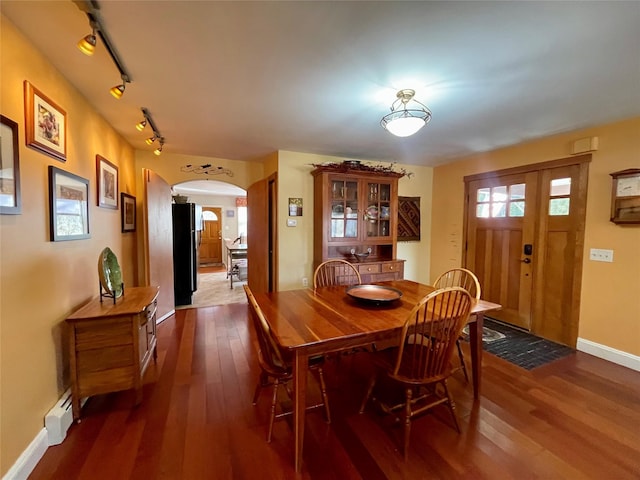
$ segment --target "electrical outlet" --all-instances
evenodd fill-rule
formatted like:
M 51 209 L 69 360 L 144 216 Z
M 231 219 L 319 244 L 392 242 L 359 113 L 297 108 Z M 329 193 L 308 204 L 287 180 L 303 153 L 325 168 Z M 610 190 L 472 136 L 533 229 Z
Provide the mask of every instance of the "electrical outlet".
M 592 248 L 590 251 L 590 260 L 595 261 L 608 262 L 613 263 L 613 250 L 605 249 L 596 249 Z
M 302 286 L 304 287 L 308 287 L 308 278 L 304 277 L 303 279 L 302 277 Z

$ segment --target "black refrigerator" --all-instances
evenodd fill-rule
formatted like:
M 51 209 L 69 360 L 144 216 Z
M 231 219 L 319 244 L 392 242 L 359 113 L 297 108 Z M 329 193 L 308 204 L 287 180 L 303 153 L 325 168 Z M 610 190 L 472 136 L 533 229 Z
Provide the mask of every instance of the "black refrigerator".
M 196 205 L 191 203 L 172 204 L 173 234 L 173 251 L 174 283 L 175 305 L 191 305 L 193 292 L 197 290 L 198 258 L 198 251 L 196 220 Z

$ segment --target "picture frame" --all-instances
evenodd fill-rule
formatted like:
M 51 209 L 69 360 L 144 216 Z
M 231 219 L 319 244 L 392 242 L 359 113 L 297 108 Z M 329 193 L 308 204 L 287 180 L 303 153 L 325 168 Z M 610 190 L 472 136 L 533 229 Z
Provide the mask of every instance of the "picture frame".
M 18 134 L 18 124 L 4 115 L 0 115 L 0 214 L 21 214 L 21 201 L 20 176 Z
M 135 197 L 124 192 L 121 192 L 120 196 L 121 204 L 121 227 L 122 233 L 132 232 L 136 232 L 136 197 Z
M 118 209 L 118 167 L 100 155 L 96 155 L 96 173 L 97 195 L 97 206 L 105 208 Z
M 420 241 L 420 234 L 421 230 L 420 221 L 420 197 L 408 197 L 398 196 L 398 206 L 397 241 Z
M 302 216 L 303 208 L 303 199 L 301 198 L 289 198 L 289 216 Z
M 25 106 L 25 137 L 26 145 L 64 162 L 66 161 L 66 136 L 67 132 L 66 117 L 66 112 L 29 82 L 25 80 L 24 84 Z
M 48 169 L 49 175 L 50 235 L 50 240 L 55 242 L 90 238 L 89 221 L 89 180 L 50 165 Z

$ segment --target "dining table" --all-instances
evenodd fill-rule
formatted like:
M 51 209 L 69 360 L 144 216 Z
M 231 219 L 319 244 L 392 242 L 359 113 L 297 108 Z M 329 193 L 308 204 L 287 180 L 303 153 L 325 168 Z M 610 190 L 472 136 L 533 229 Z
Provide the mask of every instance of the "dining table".
M 396 280 L 375 283 L 380 286 L 397 290 L 403 294 L 393 301 L 373 302 L 355 298 L 348 294 L 346 286 L 332 286 L 268 292 L 254 292 L 255 298 L 264 315 L 279 346 L 285 351 L 289 351 L 292 357 L 293 395 L 294 464 L 296 472 L 301 472 L 305 421 L 307 382 L 309 357 L 373 344 L 399 338 L 401 329 L 415 305 L 424 297 L 436 289 L 432 286 L 409 280 Z M 501 305 L 487 301 L 474 299 L 469 322 L 469 331 L 473 392 L 475 400 L 479 398 L 481 382 L 482 335 L 484 314 L 493 310 L 500 309 Z

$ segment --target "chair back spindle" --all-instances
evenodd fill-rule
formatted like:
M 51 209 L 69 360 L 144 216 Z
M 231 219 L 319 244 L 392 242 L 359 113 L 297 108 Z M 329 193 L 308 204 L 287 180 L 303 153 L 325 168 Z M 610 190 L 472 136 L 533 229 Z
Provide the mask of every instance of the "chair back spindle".
M 340 259 L 333 259 L 322 263 L 315 269 L 313 280 L 314 288 L 333 285 L 344 285 L 348 286 L 361 284 L 361 277 L 356 267 L 348 261 Z

